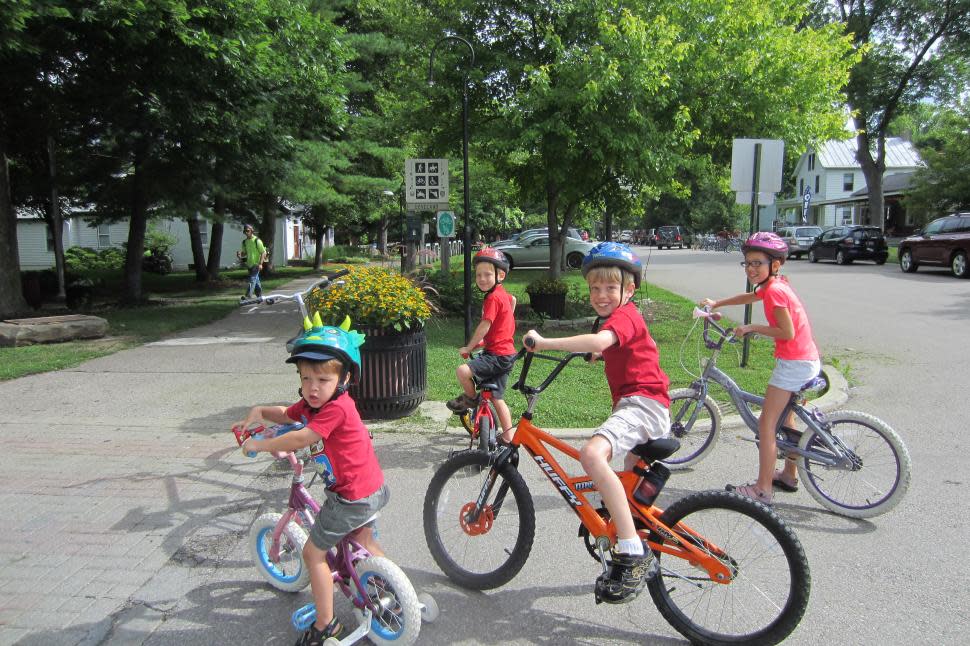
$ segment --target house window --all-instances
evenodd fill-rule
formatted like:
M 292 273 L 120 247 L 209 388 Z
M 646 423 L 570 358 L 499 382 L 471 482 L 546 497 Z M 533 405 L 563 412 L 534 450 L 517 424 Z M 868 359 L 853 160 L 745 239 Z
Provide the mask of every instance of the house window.
M 809 155 L 808 160 L 808 170 L 810 171 L 814 170 L 815 166 L 815 154 L 813 153 Z
M 799 190 L 798 195 L 804 195 L 804 178 L 800 178 L 799 181 Z
M 820 190 L 820 175 L 816 175 L 815 178 L 815 188 L 814 190 L 816 195 L 818 195 Z
M 841 225 L 847 225 L 852 224 L 852 212 L 851 208 L 841 208 Z
M 206 248 L 209 244 L 208 231 L 208 222 L 202 219 L 199 223 L 199 234 L 201 245 Z
M 854 189 L 854 173 L 844 173 L 843 178 L 843 191 L 848 192 L 852 192 Z
M 98 242 L 98 248 L 106 248 L 111 246 L 110 236 L 109 232 L 109 228 L 107 224 L 102 224 L 97 226 Z

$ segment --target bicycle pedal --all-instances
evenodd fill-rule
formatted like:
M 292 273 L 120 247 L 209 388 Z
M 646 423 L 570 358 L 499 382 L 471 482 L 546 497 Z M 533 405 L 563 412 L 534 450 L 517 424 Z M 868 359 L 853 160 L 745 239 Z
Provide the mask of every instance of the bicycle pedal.
M 291 617 L 291 622 L 293 626 L 298 632 L 302 632 L 308 629 L 316 620 L 316 609 L 314 604 L 310 603 L 294 611 Z

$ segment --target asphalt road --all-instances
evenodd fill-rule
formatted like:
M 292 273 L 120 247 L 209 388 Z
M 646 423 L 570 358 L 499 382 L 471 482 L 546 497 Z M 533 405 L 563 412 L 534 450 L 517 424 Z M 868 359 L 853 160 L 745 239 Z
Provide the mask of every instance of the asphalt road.
M 182 335 L 176 341 L 125 351 L 75 368 L 0 384 L 0 519 L 0 644 L 282 644 L 294 642 L 289 613 L 309 601 L 308 591 L 288 595 L 265 586 L 255 571 L 244 540 L 253 517 L 285 505 L 286 477 L 263 460 L 247 460 L 235 449 L 227 429 L 251 404 L 292 400 L 297 384 L 291 367 L 282 364 L 281 346 L 295 327 L 293 314 L 240 312 L 223 321 Z M 776 509 L 795 529 L 810 559 L 814 584 L 807 614 L 787 644 L 963 643 L 967 632 L 967 567 L 957 554 L 967 536 L 964 422 L 970 405 L 962 390 L 970 350 L 963 321 L 970 312 L 970 284 L 931 270 L 904 276 L 897 267 L 860 264 L 844 267 L 793 261 L 786 268 L 810 315 L 823 352 L 849 366 L 852 395 L 847 407 L 871 412 L 891 423 L 907 442 L 913 458 L 913 481 L 908 496 L 893 513 L 867 521 L 845 519 L 822 510 L 805 492 L 778 495 Z M 498 590 L 478 594 L 453 586 L 436 568 L 425 545 L 419 512 L 433 469 L 460 440 L 424 418 L 409 433 L 378 431 L 376 443 L 393 495 L 380 524 L 382 543 L 419 589 L 433 593 L 442 612 L 438 622 L 422 627 L 422 644 L 685 644 L 660 616 L 646 594 L 633 604 L 616 607 L 593 604 L 592 583 L 599 571 L 576 537 L 578 523 L 537 469 L 522 465 L 536 504 L 538 533 L 531 557 L 517 578 Z M 642 249 L 651 282 L 693 298 L 731 294 L 744 288 L 739 254 Z M 661 497 L 661 506 L 685 493 L 751 478 L 755 467 L 755 448 L 729 435 L 695 470 L 674 475 Z M 340 600 L 337 615 L 350 621 L 348 605 Z

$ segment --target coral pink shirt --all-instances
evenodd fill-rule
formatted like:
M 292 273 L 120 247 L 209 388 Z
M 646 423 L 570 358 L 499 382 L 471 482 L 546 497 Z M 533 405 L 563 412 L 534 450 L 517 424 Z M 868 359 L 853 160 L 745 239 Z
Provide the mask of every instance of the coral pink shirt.
M 623 397 L 637 395 L 654 399 L 669 408 L 668 386 L 669 379 L 660 367 L 658 347 L 650 335 L 645 322 L 636 305 L 630 302 L 615 310 L 607 319 L 600 329 L 613 331 L 617 339 L 617 343 L 604 350 L 602 355 L 605 365 L 605 373 L 610 388 L 614 406 Z
M 514 343 L 515 323 L 511 298 L 502 285 L 497 285 L 485 298 L 483 304 L 482 320 L 489 320 L 491 324 L 483 339 L 484 345 L 484 350 L 491 354 L 500 356 L 517 354 Z
M 762 287 L 756 290 L 756 294 L 763 302 L 765 317 L 770 327 L 777 327 L 777 318 L 774 310 L 779 307 L 787 309 L 794 327 L 794 337 L 789 340 L 775 339 L 775 358 L 789 360 L 818 360 L 819 356 L 807 315 L 801 302 L 785 279 L 772 278 Z
M 343 394 L 328 402 L 315 413 L 303 399 L 286 409 L 286 416 L 295 421 L 300 421 L 302 416 L 308 420 L 307 426 L 324 440 L 324 453 L 330 461 L 335 482 L 332 486 L 328 487 L 347 500 L 358 500 L 376 492 L 385 481 L 368 432 L 360 417 L 353 399 L 347 394 Z

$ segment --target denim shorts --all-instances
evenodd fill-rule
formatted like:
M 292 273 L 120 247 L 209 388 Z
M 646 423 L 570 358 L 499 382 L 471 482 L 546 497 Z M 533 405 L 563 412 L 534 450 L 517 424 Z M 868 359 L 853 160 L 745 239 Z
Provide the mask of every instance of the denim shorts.
M 776 359 L 776 364 L 769 381 L 769 385 L 790 392 L 798 392 L 808 382 L 819 374 L 821 367 L 820 360 L 794 360 Z
M 635 395 L 621 398 L 617 403 L 611 415 L 594 433 L 603 437 L 610 442 L 612 449 L 612 457 L 624 456 L 634 447 L 650 440 L 664 438 L 669 434 L 670 426 L 669 409 L 660 402 L 651 398 Z
M 344 536 L 361 527 L 375 523 L 379 510 L 385 506 L 389 499 L 389 492 L 386 485 L 382 485 L 375 493 L 360 499 L 352 501 L 346 499 L 332 491 L 327 491 L 327 498 L 318 514 L 310 533 L 310 539 L 316 547 L 323 551 L 327 551 L 338 543 Z
M 483 352 L 469 361 L 468 365 L 476 381 L 480 384 L 490 382 L 496 386 L 491 393 L 495 399 L 503 399 L 509 375 L 512 369 L 516 355 L 495 355 L 487 352 Z

